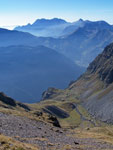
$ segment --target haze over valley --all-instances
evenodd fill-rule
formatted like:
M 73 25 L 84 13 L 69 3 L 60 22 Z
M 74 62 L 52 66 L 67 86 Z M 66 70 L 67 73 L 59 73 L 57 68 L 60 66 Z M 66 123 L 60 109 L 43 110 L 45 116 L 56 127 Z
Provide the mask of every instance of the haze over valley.
M 32 25 L 28 25 L 20 27 L 16 27 L 14 30 L 0 29 L 0 45 L 1 69 L 4 71 L 1 71 L 1 91 L 3 91 L 10 96 L 20 101 L 27 102 L 35 102 L 40 100 L 43 92 L 49 87 L 61 88 L 62 89 L 66 88 L 71 81 L 75 80 L 84 72 L 86 68 L 89 64 L 96 56 L 102 52 L 103 48 L 109 44 L 113 41 L 113 26 L 104 21 L 98 21 L 94 22 L 80 19 L 72 23 L 67 22 L 64 20 L 56 18 L 52 19 L 37 19 Z M 38 36 L 34 35 L 33 36 L 33 32 L 38 34 Z M 55 33 L 59 34 L 56 39 Z M 42 38 L 42 31 L 44 36 Z
M 0 2 L 0 150 L 113 150 L 113 15 L 113 1 L 111 0 L 94 1 L 86 0 L 32 0 L 5 0 Z
M 0 80 L 1 84 L 0 87 L 2 92 L 3 91 L 12 97 L 18 100 L 23 102 L 27 102 L 31 103 L 39 101 L 43 92 L 44 91 L 49 87 L 54 87 L 63 89 L 67 87 L 71 80 L 73 80 L 80 76 L 80 75 L 84 70 L 85 69 L 76 65 L 69 59 L 68 58 L 52 49 L 42 46 L 33 47 L 29 46 L 10 46 L 8 47 L 4 47 L 0 48 L 0 60 L 1 76 Z

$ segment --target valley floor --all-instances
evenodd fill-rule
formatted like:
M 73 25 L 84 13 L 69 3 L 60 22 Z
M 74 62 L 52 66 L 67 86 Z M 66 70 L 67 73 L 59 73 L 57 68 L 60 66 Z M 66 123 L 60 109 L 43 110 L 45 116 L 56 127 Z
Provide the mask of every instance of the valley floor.
M 112 132 L 106 136 L 105 136 L 102 131 L 102 134 L 97 132 L 97 131 L 101 131 L 99 129 L 97 130 L 92 129 L 92 130 L 87 128 L 87 130 L 83 131 L 79 129 L 68 129 L 58 128 L 51 125 L 51 124 L 33 119 L 27 118 L 29 117 L 16 116 L 12 114 L 6 114 L 2 112 L 0 114 L 0 150 L 113 150 L 113 147 L 112 142 L 113 144 L 112 136 Z

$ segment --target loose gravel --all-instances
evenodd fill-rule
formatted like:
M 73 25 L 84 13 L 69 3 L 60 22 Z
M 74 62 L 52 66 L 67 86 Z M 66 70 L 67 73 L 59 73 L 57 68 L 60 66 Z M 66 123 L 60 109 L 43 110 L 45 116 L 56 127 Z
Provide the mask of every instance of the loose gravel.
M 39 148 L 40 146 L 40 150 L 63 150 L 63 147 L 65 147 L 65 145 L 71 145 L 72 148 L 70 150 L 108 150 L 113 150 L 113 145 L 111 145 L 107 143 L 98 141 L 98 140 L 90 138 L 83 139 L 78 137 L 76 138 L 72 136 L 67 136 L 72 134 L 71 132 L 67 130 L 67 131 L 61 128 L 54 127 L 51 125 L 40 121 L 32 120 L 26 117 L 15 116 L 13 115 L 8 114 L 0 113 L 0 133 L 5 135 L 8 136 L 13 137 L 13 138 L 22 142 L 33 144 L 36 144 Z M 82 144 L 83 146 L 84 144 L 84 148 L 80 148 Z

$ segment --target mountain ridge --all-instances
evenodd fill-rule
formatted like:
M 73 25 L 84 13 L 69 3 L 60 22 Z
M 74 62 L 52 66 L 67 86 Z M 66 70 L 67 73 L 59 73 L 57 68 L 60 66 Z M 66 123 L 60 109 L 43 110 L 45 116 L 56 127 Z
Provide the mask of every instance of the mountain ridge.
M 19 46 L 15 45 L 17 46 L 1 47 L 0 48 L 0 60 L 1 74 L 0 83 L 1 81 L 0 89 L 6 93 L 8 95 L 20 101 L 28 102 L 29 101 L 31 103 L 35 102 L 40 99 L 41 95 L 44 90 L 45 89 L 50 86 L 54 86 L 58 88 L 65 88 L 70 81 L 76 78 L 81 74 L 84 69 L 77 66 L 70 60 L 68 58 L 54 50 L 43 46 L 31 47 L 33 46 Z
M 90 64 L 86 72 L 82 75 L 81 75 L 79 79 L 74 82 L 71 83 L 68 88 L 62 91 L 56 90 L 50 92 L 53 93 L 47 98 L 46 95 L 44 95 L 47 99 L 45 100 L 49 99 L 58 101 L 59 99 L 63 101 L 64 100 L 70 101 L 71 99 L 76 100 L 76 98 L 86 110 L 94 117 L 106 123 L 113 124 L 113 99 L 113 43 L 109 45 L 108 45 L 101 54 L 97 56 L 95 60 Z M 46 94 L 49 92 L 47 91 L 44 93 Z
M 62 19 L 56 18 L 51 19 L 47 19 L 43 18 L 44 19 L 37 19 L 33 24 L 29 24 L 22 26 L 18 26 L 13 29 L 16 30 L 25 32 L 28 32 L 36 36 L 51 37 L 59 37 L 61 34 L 63 29 L 70 24 L 71 23 L 69 23 Z
M 61 53 L 72 60 L 73 61 L 78 65 L 82 66 L 87 67 L 92 60 L 100 53 L 101 53 L 104 47 L 113 42 L 113 27 L 107 23 L 103 21 L 98 21 L 94 22 L 88 21 L 81 21 L 86 24 L 80 27 L 81 28 L 74 29 L 74 32 L 65 36 L 59 37 L 61 38 L 43 37 L 37 37 L 30 34 L 27 35 L 27 33 L 21 32 L 15 32 L 15 34 L 12 32 L 11 32 L 6 35 L 1 34 L 0 40 L 1 38 L 0 46 L 7 46 L 15 44 L 16 45 L 27 45 L 32 46 L 43 45 L 47 47 L 51 48 Z M 23 41 L 21 37 L 21 35 L 23 37 Z M 9 39 L 7 37 L 8 35 Z M 87 56 L 91 55 L 90 56 L 90 57 Z
M 36 25 L 41 24 L 42 26 L 42 24 L 46 26 L 47 25 L 55 25 L 56 23 L 56 25 L 60 24 L 64 24 L 68 22 L 62 19 L 56 18 L 50 19 L 46 19 L 42 18 L 44 19 L 38 19 L 31 25 Z

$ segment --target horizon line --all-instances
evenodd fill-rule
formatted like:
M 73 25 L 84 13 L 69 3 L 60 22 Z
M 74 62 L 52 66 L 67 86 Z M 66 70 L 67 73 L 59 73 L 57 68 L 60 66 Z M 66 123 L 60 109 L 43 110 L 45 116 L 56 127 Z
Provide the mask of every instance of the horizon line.
M 27 24 L 17 24 L 13 25 L 15 24 L 9 25 L 0 25 L 0 29 L 1 28 L 12 30 L 16 27 L 19 26 L 25 26 L 29 24 L 31 24 L 31 25 L 38 20 L 42 20 L 43 19 L 47 20 L 60 19 L 65 21 L 69 23 L 73 23 L 79 21 L 80 20 L 87 21 L 96 22 L 100 21 L 104 21 L 111 25 L 113 25 L 113 24 L 108 21 L 102 19 L 102 20 L 95 19 L 95 20 L 84 19 L 80 18 L 74 21 L 73 19 L 73 21 L 69 21 L 68 19 L 56 17 L 50 17 L 46 18 L 48 17 L 44 18 L 43 17 L 41 18 L 35 19 L 34 21 L 26 23 Z

